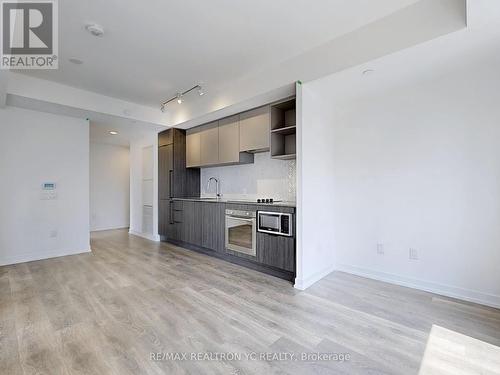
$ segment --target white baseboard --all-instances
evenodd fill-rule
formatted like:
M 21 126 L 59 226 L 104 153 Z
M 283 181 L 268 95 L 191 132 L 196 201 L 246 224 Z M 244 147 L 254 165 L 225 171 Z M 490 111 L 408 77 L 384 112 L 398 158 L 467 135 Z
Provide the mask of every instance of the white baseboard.
M 59 250 L 55 251 L 51 251 L 40 253 L 34 253 L 17 254 L 14 256 L 8 256 L 4 258 L 0 258 L 0 266 L 10 265 L 15 264 L 28 262 L 60 257 L 65 256 L 74 255 L 91 252 L 91 248 L 85 250 L 69 251 L 63 251 Z
M 129 226 L 127 225 L 125 226 L 121 226 L 105 228 L 95 228 L 90 230 L 90 232 L 97 232 L 113 230 L 125 229 L 129 229 Z
M 319 272 L 317 272 L 312 275 L 311 275 L 306 278 L 297 278 L 296 277 L 294 286 L 295 288 L 300 290 L 304 290 L 308 288 L 312 285 L 332 272 L 336 269 L 333 265 Z
M 160 237 L 157 233 L 157 235 L 152 235 L 138 232 L 131 230 L 129 230 L 129 234 L 144 238 L 155 242 L 160 242 Z
M 340 264 L 342 265 L 337 265 L 336 270 L 359 276 L 377 280 L 424 291 L 453 298 L 497 308 L 500 308 L 500 296 L 480 292 L 462 288 L 414 279 L 406 277 L 363 268 L 350 265 Z

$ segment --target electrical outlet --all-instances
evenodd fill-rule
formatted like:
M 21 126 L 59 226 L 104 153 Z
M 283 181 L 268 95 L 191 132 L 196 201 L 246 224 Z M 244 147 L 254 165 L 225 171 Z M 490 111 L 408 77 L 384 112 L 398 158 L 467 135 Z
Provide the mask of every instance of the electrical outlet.
M 55 238 L 59 235 L 58 234 L 57 230 L 51 230 L 49 234 L 50 238 Z
M 409 259 L 414 260 L 418 260 L 419 258 L 417 249 L 413 248 L 410 248 L 409 251 Z
M 381 255 L 385 254 L 384 247 L 384 245 L 380 243 L 377 243 L 377 254 Z

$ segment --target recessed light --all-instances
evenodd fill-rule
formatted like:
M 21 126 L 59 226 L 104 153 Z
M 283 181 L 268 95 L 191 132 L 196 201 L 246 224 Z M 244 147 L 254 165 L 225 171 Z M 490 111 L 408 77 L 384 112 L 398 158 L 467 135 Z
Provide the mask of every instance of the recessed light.
M 97 24 L 93 23 L 94 24 L 87 24 L 85 27 L 86 30 L 92 35 L 97 37 L 101 37 L 104 35 L 104 31 L 103 27 Z
M 83 64 L 83 61 L 79 59 L 75 58 L 70 58 L 68 61 L 74 64 L 79 65 Z
M 109 134 L 114 135 L 118 135 L 118 132 L 116 131 L 109 131 Z

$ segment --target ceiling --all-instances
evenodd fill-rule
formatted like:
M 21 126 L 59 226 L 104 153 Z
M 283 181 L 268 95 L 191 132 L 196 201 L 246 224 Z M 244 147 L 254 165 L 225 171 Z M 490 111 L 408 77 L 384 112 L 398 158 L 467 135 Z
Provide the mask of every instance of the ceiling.
M 329 87 L 329 100 L 339 108 L 359 101 L 368 100 L 394 90 L 398 92 L 407 88 L 413 91 L 418 90 L 421 82 L 431 81 L 438 82 L 444 77 L 455 75 L 461 77 L 457 82 L 465 82 L 466 78 L 476 71 L 482 71 L 485 75 L 490 77 L 489 84 L 493 87 L 498 87 L 500 82 L 500 75 L 497 68 L 500 64 L 500 50 L 498 46 L 500 42 L 500 1 L 494 2 L 490 0 L 469 0 L 468 27 L 464 29 L 421 44 L 412 48 L 406 49 L 336 73 L 308 83 L 309 90 L 316 90 L 320 88 Z M 473 95 L 477 86 L 485 83 L 472 80 L 467 90 Z M 371 70 L 372 74 L 362 74 L 367 70 Z M 442 95 L 438 91 L 435 95 Z M 484 85 L 479 87 L 484 90 Z
M 86 1 L 69 0 L 59 2 L 59 27 L 60 53 L 59 70 L 22 71 L 22 73 L 120 99 L 157 108 L 161 101 L 202 81 L 208 93 L 218 91 L 229 83 L 296 56 L 417 2 L 416 0 L 315 0 L 313 4 L 306 0 L 248 0 L 244 1 L 224 0 L 201 1 L 197 0 L 152 0 L 141 2 L 128 0 Z M 84 25 L 95 22 L 103 26 L 106 34 L 102 38 L 94 37 L 85 31 Z M 85 61 L 81 66 L 69 62 L 70 57 Z
M 148 124 L 139 124 L 133 121 L 128 121 L 124 119 L 112 118 L 98 118 L 95 120 L 90 120 L 90 142 L 97 143 L 101 143 L 127 147 L 130 146 L 131 141 L 142 138 L 148 135 L 154 134 L 156 136 L 159 130 L 164 130 Z M 110 134 L 110 130 L 119 133 L 115 135 Z
M 71 107 L 10 94 L 7 94 L 6 105 L 32 110 L 79 118 L 88 120 L 90 124 L 90 142 L 101 143 L 123 146 L 129 146 L 131 141 L 140 139 L 158 133 L 166 128 L 160 125 L 111 115 L 88 110 Z M 117 131 L 118 135 L 111 135 L 109 131 Z

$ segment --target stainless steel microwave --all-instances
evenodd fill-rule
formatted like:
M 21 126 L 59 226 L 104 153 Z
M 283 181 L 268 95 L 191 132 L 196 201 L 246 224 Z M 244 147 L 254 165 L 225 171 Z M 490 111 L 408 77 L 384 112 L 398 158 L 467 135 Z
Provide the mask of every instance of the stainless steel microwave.
M 258 232 L 260 232 L 278 235 L 291 237 L 293 234 L 292 227 L 293 229 L 293 214 L 288 213 L 257 211 L 257 228 Z

